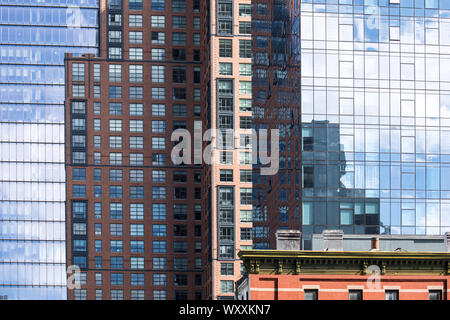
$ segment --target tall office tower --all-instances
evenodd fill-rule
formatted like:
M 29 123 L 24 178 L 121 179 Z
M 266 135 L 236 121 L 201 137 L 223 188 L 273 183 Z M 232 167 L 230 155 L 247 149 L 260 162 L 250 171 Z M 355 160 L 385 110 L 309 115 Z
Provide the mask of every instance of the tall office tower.
M 263 130 L 267 130 L 267 137 L 268 151 L 272 155 L 278 169 L 277 173 L 268 175 L 263 174 L 262 167 L 268 167 L 259 161 L 253 165 L 253 248 L 258 249 L 276 249 L 276 243 L 275 234 L 277 229 L 300 229 L 301 196 L 300 165 L 301 158 L 300 115 L 300 31 L 299 2 L 294 2 L 283 0 L 255 0 L 253 4 L 253 32 L 253 127 L 261 138 Z M 272 144 L 271 130 L 278 130 L 279 140 L 274 143 L 278 145 L 278 158 Z M 258 151 L 259 158 L 264 154 Z M 262 147 L 258 140 L 258 149 Z
M 210 28 L 207 35 L 205 51 L 209 53 L 210 60 L 203 87 L 206 93 L 204 128 L 216 130 L 216 135 L 211 144 L 214 159 L 210 167 L 206 169 L 205 180 L 206 189 L 209 193 L 204 202 L 204 227 L 209 233 L 205 238 L 206 281 L 204 285 L 205 299 L 234 299 L 234 281 L 240 278 L 243 267 L 237 256 L 238 250 L 252 247 L 252 158 L 251 140 L 252 116 L 251 110 L 252 98 L 252 75 L 251 0 L 221 0 L 212 1 L 205 5 L 209 14 Z
M 362 0 L 320 1 L 302 0 L 300 6 L 301 35 L 302 159 L 303 182 L 302 203 L 302 227 L 305 249 L 311 244 L 306 236 L 326 229 L 341 229 L 346 233 L 415 234 L 434 235 L 448 231 L 450 226 L 450 185 L 448 177 L 450 172 L 450 34 L 450 2 L 441 0 Z
M 32 0 L 0 0 L 0 9 L 0 162 L 0 299 L 66 299 L 65 225 L 64 120 L 64 52 L 76 53 L 97 53 L 97 27 L 98 5 L 96 0 Z
M 198 0 L 105 0 L 100 2 L 101 40 L 99 58 L 89 55 L 80 58 L 70 55 L 66 56 L 66 113 L 67 233 L 67 265 L 77 265 L 82 269 L 78 277 L 81 287 L 68 291 L 68 299 L 201 299 L 202 280 L 201 237 L 201 165 L 173 163 L 171 155 L 174 143 L 170 140 L 173 130 L 187 128 L 192 134 L 195 120 L 201 118 L 200 61 L 200 34 L 202 26 Z

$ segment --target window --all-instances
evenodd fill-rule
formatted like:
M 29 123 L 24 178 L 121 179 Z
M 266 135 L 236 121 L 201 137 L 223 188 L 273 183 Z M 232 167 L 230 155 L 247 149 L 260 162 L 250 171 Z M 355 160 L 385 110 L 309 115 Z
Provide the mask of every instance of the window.
M 166 171 L 162 170 L 153 170 L 152 173 L 152 182 L 161 183 L 165 183 L 166 181 Z
M 318 290 L 314 289 L 305 289 L 304 292 L 304 300 L 318 300 Z
M 252 170 L 241 169 L 240 172 L 240 181 L 243 182 L 252 182 Z
M 239 40 L 239 57 L 242 58 L 251 58 L 251 53 L 252 55 L 251 48 L 251 40 Z
M 173 111 L 173 116 L 176 117 L 186 117 L 187 115 L 187 109 L 185 104 L 174 104 L 172 109 Z
M 122 87 L 120 86 L 109 86 L 109 98 L 114 99 L 118 99 L 122 98 Z
M 144 187 L 142 186 L 131 186 L 130 189 L 130 198 L 133 199 L 143 199 L 144 197 Z
M 144 140 L 143 137 L 139 137 L 131 136 L 130 139 L 130 149 L 142 149 L 143 147 Z
M 251 5 L 249 4 L 239 4 L 239 16 L 242 17 L 251 17 Z
M 155 220 L 165 220 L 166 218 L 166 205 L 164 204 L 152 204 L 152 219 Z
M 151 49 L 151 59 L 155 61 L 164 61 L 165 59 L 165 49 L 156 48 L 152 48 L 154 49 Z
M 123 225 L 121 224 L 110 224 L 110 235 L 113 236 L 122 236 L 123 232 Z
M 178 200 L 182 200 L 187 199 L 187 188 L 177 187 L 174 190 L 174 199 Z
M 110 169 L 109 174 L 109 180 L 111 181 L 118 182 L 122 181 L 122 170 L 120 169 Z
M 122 59 L 122 49 L 119 47 L 109 47 L 108 50 L 108 57 L 111 59 Z
M 239 120 L 240 122 L 240 129 L 251 129 L 252 123 L 252 118 L 250 117 L 245 117 L 241 116 Z
M 129 68 L 129 81 L 135 83 L 139 83 L 143 81 L 143 66 L 141 65 L 130 65 Z
M 175 45 L 186 45 L 186 33 L 182 32 L 173 32 L 172 35 L 172 44 Z
M 153 87 L 152 90 L 152 99 L 157 100 L 164 100 L 166 95 L 165 94 L 165 88 L 159 88 Z
M 186 59 L 186 51 L 185 49 L 173 48 L 172 51 L 172 56 L 173 60 L 178 61 L 185 61 Z
M 122 80 L 122 66 L 120 65 L 111 64 L 110 66 L 109 64 L 109 81 L 112 82 L 121 82 Z
M 85 169 L 81 169 L 75 168 L 74 167 L 72 177 L 73 175 L 73 180 L 82 181 L 84 181 L 86 178 L 86 173 Z
M 151 3 L 151 10 L 154 11 L 164 11 L 165 7 L 165 0 L 152 0 Z
M 186 17 L 184 16 L 173 16 L 172 19 L 172 26 L 173 28 L 182 29 L 186 28 Z
M 250 228 L 241 228 L 240 231 L 240 239 L 243 241 L 247 241 L 252 240 L 252 229 Z
M 172 10 L 176 12 L 185 12 L 186 10 L 186 1 L 184 0 L 172 0 Z
M 151 27 L 154 28 L 165 28 L 165 16 L 151 16 Z
M 385 293 L 385 300 L 399 300 L 399 291 L 397 290 L 386 290 Z
M 144 286 L 145 284 L 145 275 L 141 273 L 132 273 L 130 276 L 130 282 L 131 286 Z
M 120 14 L 108 14 L 108 22 L 109 26 L 121 26 L 122 20 L 122 15 Z
M 239 94 L 252 94 L 252 82 L 250 81 L 239 81 Z
M 166 188 L 164 187 L 152 187 L 152 198 L 155 199 L 165 199 L 166 197 Z
M 186 204 L 174 204 L 173 208 L 174 218 L 176 220 L 187 220 L 187 212 L 188 212 Z
M 232 57 L 232 40 L 230 39 L 219 39 L 219 57 Z
M 123 278 L 124 280 L 123 274 L 121 273 L 111 273 L 111 279 L 110 277 L 111 285 L 115 285 L 122 286 L 124 283 Z
M 109 155 L 109 159 L 110 165 L 122 165 L 122 153 L 110 153 Z
M 229 169 L 221 169 L 220 172 L 220 181 L 223 182 L 233 182 L 233 170 Z
M 123 300 L 123 290 L 111 290 L 111 300 Z
M 135 203 L 131 203 L 130 206 L 130 219 L 133 220 L 139 220 L 144 219 L 144 206 L 143 204 Z
M 156 286 L 166 286 L 167 284 L 167 275 L 165 274 L 153 274 L 153 285 Z
M 193 17 L 193 27 L 195 30 L 199 30 L 200 28 L 200 18 L 198 17 Z
M 110 268 L 115 269 L 122 269 L 123 267 L 123 257 L 114 257 L 114 256 L 110 258 Z
M 430 290 L 429 293 L 429 300 L 442 300 L 442 291 L 440 290 Z
M 233 276 L 234 274 L 234 267 L 233 263 L 221 263 L 220 265 L 221 275 L 228 276 Z
M 167 291 L 165 290 L 153 290 L 153 300 L 166 300 L 167 298 Z
M 221 293 L 234 293 L 234 281 L 232 280 L 221 280 L 220 283 L 220 287 Z
M 251 34 L 251 22 L 247 22 L 241 21 L 239 23 L 239 33 L 242 34 Z
M 129 15 L 129 27 L 141 27 L 143 26 L 142 21 L 143 23 L 142 15 Z
M 130 260 L 130 268 L 133 269 L 144 269 L 145 265 L 144 257 L 131 257 Z
M 173 67 L 172 70 L 172 81 L 175 83 L 186 83 L 186 67 Z
M 131 290 L 131 300 L 143 300 L 145 299 L 145 295 L 144 290 Z
M 73 223 L 72 226 L 72 231 L 73 235 L 80 235 L 82 236 L 87 234 L 87 228 L 86 223 Z
M 73 84 L 72 87 L 72 96 L 75 97 L 85 97 L 85 86 L 83 85 L 77 85 Z
M 86 186 L 84 185 L 73 185 L 73 197 L 86 197 Z
M 141 87 L 130 87 L 129 94 L 129 98 L 132 99 L 143 99 L 143 88 Z M 133 115 L 135 114 L 131 114 L 129 115 Z M 137 113 L 136 115 L 138 115 Z
M 143 120 L 130 120 L 129 123 L 129 131 L 132 132 L 143 132 Z
M 144 236 L 144 225 L 142 224 L 131 224 L 130 227 L 130 235 L 135 237 L 138 236 Z
M 130 82 L 139 82 L 139 83 L 143 81 L 144 73 L 144 67 L 141 65 L 130 65 L 129 73 L 130 77 Z
M 188 284 L 188 278 L 186 274 L 175 274 L 174 277 L 174 285 L 177 286 L 187 286 Z
M 132 60 L 143 60 L 143 49 L 141 48 L 129 48 L 129 59 Z
M 74 289 L 74 300 L 87 300 L 87 290 L 85 289 Z
M 186 88 L 173 88 L 173 99 L 176 100 L 185 100 L 186 98 Z
M 144 164 L 144 155 L 142 154 L 130 153 L 130 166 L 143 166 Z
M 143 40 L 143 33 L 139 31 L 130 31 L 129 34 L 129 43 L 136 44 L 141 44 Z
M 121 240 L 111 240 L 110 243 L 110 248 L 111 252 L 123 252 L 123 241 Z
M 250 210 L 241 210 L 240 213 L 240 221 L 243 222 L 252 222 L 252 211 Z
M 219 74 L 222 75 L 232 75 L 232 63 L 228 63 L 220 62 L 219 65 Z
M 164 117 L 166 114 L 166 105 L 162 103 L 156 103 L 152 104 L 152 116 L 157 117 Z M 153 125 L 152 123 L 152 127 L 153 129 Z M 164 120 L 163 122 L 165 123 Z
M 232 20 L 223 20 L 219 19 L 218 21 L 217 32 L 218 34 L 225 35 L 231 35 L 233 30 Z
M 117 10 L 123 9 L 122 8 L 122 0 L 108 0 L 108 9 Z
M 153 241 L 153 253 L 166 253 L 166 241 Z
M 143 104 L 141 103 L 130 103 L 129 108 L 129 114 L 132 116 L 142 116 L 143 114 Z
M 110 218 L 113 219 L 122 219 L 123 215 L 123 204 L 121 203 L 110 203 Z
M 349 300 L 362 300 L 362 292 L 363 294 L 362 290 L 349 290 Z
M 122 196 L 122 186 L 110 186 L 110 197 L 113 198 L 121 198 Z
M 72 81 L 84 81 L 85 79 L 85 64 L 81 63 L 73 63 L 72 66 Z
M 252 75 L 252 71 L 251 64 L 244 63 L 240 63 L 239 66 L 239 72 L 241 76 L 250 76 Z
M 110 136 L 109 139 L 109 147 L 112 148 L 122 148 L 122 137 L 120 136 Z
M 130 170 L 130 182 L 143 182 L 144 178 L 144 175 L 143 170 Z
M 108 37 L 109 43 L 115 43 L 120 44 L 122 41 L 122 32 L 120 31 L 114 30 L 110 30 L 108 33 Z
M 158 66 L 152 65 L 152 82 L 155 83 L 164 83 L 165 81 L 165 66 Z
M 158 32 L 152 31 L 151 34 L 152 44 L 165 44 L 165 33 L 163 32 Z
M 129 9 L 132 10 L 142 10 L 142 5 L 143 7 L 142 1 L 144 0 L 129 0 Z

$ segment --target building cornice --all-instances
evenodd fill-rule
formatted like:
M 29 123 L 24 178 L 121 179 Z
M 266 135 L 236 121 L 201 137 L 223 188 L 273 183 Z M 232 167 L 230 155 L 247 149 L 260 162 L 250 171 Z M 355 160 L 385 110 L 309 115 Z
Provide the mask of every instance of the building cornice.
M 253 274 L 355 274 L 367 275 L 377 271 L 382 275 L 446 275 L 450 274 L 450 253 L 444 252 L 403 252 L 381 251 L 366 251 L 362 252 L 356 251 L 293 251 L 271 250 L 241 250 L 238 255 L 243 261 L 248 273 Z

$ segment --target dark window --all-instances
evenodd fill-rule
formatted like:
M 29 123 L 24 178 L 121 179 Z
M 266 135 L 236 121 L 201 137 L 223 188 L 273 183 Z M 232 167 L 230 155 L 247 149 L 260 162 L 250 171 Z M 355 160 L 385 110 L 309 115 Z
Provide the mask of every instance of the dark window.
M 349 300 L 362 300 L 362 294 L 363 294 L 362 290 L 349 290 Z
M 318 290 L 314 289 L 313 290 L 309 289 L 305 289 L 304 292 L 304 300 L 318 300 Z

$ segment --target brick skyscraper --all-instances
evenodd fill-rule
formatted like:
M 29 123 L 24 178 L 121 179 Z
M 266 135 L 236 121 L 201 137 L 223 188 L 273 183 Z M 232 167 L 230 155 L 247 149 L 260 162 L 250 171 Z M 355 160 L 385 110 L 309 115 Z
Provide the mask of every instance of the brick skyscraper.
M 67 192 L 67 264 L 81 266 L 81 289 L 68 290 L 68 299 L 202 299 L 201 197 L 201 165 L 174 165 L 171 160 L 171 133 L 178 128 L 186 128 L 193 133 L 194 120 L 201 120 L 201 71 L 200 41 L 203 24 L 199 0 L 123 0 L 103 0 L 100 4 L 100 56 L 89 55 L 82 58 L 66 55 L 66 158 Z

